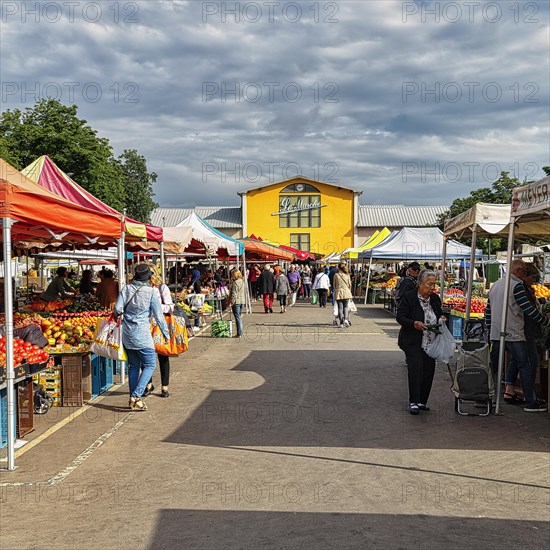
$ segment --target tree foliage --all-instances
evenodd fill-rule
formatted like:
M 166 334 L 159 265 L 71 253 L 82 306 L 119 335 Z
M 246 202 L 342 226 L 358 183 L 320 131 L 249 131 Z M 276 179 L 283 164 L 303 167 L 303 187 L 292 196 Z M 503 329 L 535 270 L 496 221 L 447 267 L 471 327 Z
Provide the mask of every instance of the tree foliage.
M 69 174 L 80 185 L 99 199 L 120 212 L 126 209 L 128 216 L 141 221 L 148 221 L 155 204 L 152 200 L 152 184 L 156 178 L 156 174 L 147 174 L 145 159 L 136 154 L 142 161 L 141 168 L 146 172 L 136 172 L 149 184 L 140 186 L 129 182 L 134 170 L 125 169 L 127 161 L 124 154 L 115 159 L 109 140 L 98 136 L 96 131 L 84 120 L 77 117 L 77 105 L 65 106 L 55 99 L 41 99 L 32 108 L 7 110 L 0 115 L 0 156 L 20 170 L 42 155 L 47 155 L 65 172 Z

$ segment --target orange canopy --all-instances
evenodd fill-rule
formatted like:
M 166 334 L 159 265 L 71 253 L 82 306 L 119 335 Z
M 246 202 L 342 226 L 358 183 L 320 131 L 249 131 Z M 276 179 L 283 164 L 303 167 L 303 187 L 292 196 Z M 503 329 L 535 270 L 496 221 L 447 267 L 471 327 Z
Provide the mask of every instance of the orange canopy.
M 269 261 L 280 260 L 289 261 L 293 261 L 295 257 L 293 253 L 251 238 L 240 239 L 244 244 L 247 258 L 252 259 L 252 257 L 257 257 Z
M 107 241 L 111 242 L 120 237 L 122 228 L 120 219 L 112 214 L 99 213 L 75 204 L 48 191 L 22 174 L 2 159 L 0 159 L 0 216 L 10 218 L 15 222 L 11 229 L 12 241 L 14 245 L 22 241 L 90 243 Z

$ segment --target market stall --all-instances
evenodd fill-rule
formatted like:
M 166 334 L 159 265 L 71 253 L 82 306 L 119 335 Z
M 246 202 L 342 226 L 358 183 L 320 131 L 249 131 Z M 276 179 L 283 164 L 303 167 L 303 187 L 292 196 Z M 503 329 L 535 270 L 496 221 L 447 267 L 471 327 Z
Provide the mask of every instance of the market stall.
M 436 227 L 418 228 L 405 227 L 389 236 L 380 244 L 359 254 L 359 258 L 369 258 L 369 268 L 367 280 L 367 289 L 370 278 L 372 260 L 397 261 L 424 261 L 441 260 L 443 256 L 443 232 Z M 470 256 L 470 248 L 450 239 L 447 244 L 447 257 L 457 259 L 463 259 Z M 477 251 L 476 255 L 481 257 L 481 251 Z M 365 294 L 365 304 L 368 296 Z
M 5 407 L 7 422 L 7 462 L 8 470 L 15 469 L 15 456 L 14 452 L 15 434 L 16 400 L 15 396 L 16 366 L 14 348 L 14 320 L 11 263 L 13 248 L 27 242 L 33 242 L 43 246 L 69 244 L 75 247 L 105 242 L 110 244 L 121 235 L 120 218 L 109 213 L 101 213 L 73 203 L 49 191 L 35 183 L 0 158 L 0 208 L 3 228 L 2 235 L 4 267 L 4 288 L 6 389 Z M 22 365 L 28 361 L 22 361 Z
M 508 234 L 507 264 L 506 268 L 500 336 L 499 358 L 497 380 L 501 380 L 503 372 L 505 349 L 506 327 L 508 307 L 511 268 L 514 252 L 514 243 L 517 236 L 528 236 L 540 239 L 550 239 L 550 175 L 542 179 L 522 187 L 515 188 L 513 192 Z M 500 392 L 497 392 L 496 413 L 500 413 Z

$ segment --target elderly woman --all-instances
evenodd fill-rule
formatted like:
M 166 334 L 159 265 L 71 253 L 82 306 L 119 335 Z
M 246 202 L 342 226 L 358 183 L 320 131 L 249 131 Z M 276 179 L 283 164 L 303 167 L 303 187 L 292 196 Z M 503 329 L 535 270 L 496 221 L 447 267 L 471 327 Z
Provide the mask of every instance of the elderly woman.
M 246 302 L 246 286 L 240 270 L 234 269 L 231 273 L 231 277 L 229 291 L 229 297 L 232 310 L 236 323 L 237 333 L 235 337 L 242 338 L 243 336 L 242 309 Z
M 279 266 L 275 266 L 274 270 L 275 274 L 275 290 L 281 309 L 280 313 L 285 313 L 287 304 L 287 296 L 291 290 L 289 281 L 287 276 L 281 271 Z
M 350 327 L 349 316 L 349 300 L 353 298 L 351 290 L 351 282 L 346 263 L 341 263 L 338 267 L 338 271 L 335 273 L 333 281 L 334 287 L 334 298 L 336 301 L 338 309 L 339 328 Z
M 437 324 L 442 317 L 441 299 L 434 291 L 436 284 L 436 274 L 430 270 L 421 270 L 418 276 L 418 288 L 410 290 L 401 296 L 397 313 L 397 321 L 401 326 L 398 339 L 398 345 L 405 352 L 408 370 L 409 400 L 409 414 L 418 415 L 420 410 L 429 410 L 427 403 L 430 393 L 435 370 L 435 360 L 427 355 L 426 350 L 437 335 L 428 330 L 429 326 Z

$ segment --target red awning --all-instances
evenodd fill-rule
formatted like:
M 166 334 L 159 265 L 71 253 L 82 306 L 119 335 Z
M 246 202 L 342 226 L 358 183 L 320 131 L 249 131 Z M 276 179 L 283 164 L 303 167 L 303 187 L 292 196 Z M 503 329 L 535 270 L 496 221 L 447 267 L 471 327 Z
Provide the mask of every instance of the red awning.
M 304 261 L 305 260 L 315 260 L 316 256 L 312 253 L 293 248 L 285 245 L 280 245 L 280 248 L 287 250 L 295 254 L 297 259 Z

